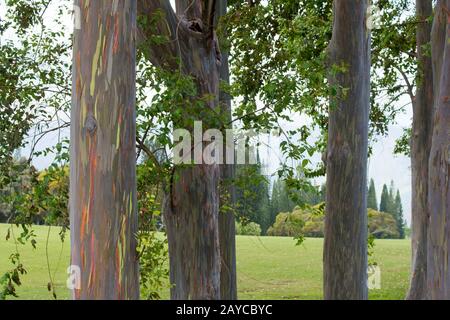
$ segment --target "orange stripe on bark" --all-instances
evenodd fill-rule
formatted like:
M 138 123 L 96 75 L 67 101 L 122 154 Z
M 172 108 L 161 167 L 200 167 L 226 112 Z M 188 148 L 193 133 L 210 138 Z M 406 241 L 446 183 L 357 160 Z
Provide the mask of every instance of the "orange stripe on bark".
M 113 53 L 116 53 L 118 49 L 119 45 L 119 23 L 120 23 L 118 18 L 119 18 L 118 14 L 117 13 L 115 17 L 114 34 L 114 42 Z
M 91 261 L 89 281 L 88 285 L 91 289 L 93 283 L 95 282 L 95 259 L 94 238 L 94 233 L 91 234 L 90 245 L 90 257 Z
M 84 206 L 82 209 L 81 223 L 80 234 L 81 241 L 82 243 L 84 239 L 86 224 L 87 214 L 87 210 Z

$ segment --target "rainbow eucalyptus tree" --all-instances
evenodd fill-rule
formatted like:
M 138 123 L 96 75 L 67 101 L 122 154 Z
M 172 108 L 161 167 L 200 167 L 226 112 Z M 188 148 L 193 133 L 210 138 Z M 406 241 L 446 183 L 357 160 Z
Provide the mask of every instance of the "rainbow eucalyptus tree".
M 192 135 L 194 130 L 193 125 L 195 121 L 202 121 L 204 129 L 215 128 L 220 129 L 223 124 L 220 118 L 219 84 L 222 59 L 215 31 L 217 1 L 183 0 L 175 0 L 175 11 L 169 1 L 148 1 L 140 0 L 138 4 L 138 11 L 143 22 L 140 27 L 139 36 L 144 54 L 153 65 L 172 72 L 177 72 L 187 77 L 193 82 L 195 89 L 195 96 L 185 97 L 185 106 L 180 110 L 173 110 L 173 127 L 187 129 Z M 169 243 L 170 279 L 172 284 L 171 293 L 172 299 L 220 299 L 221 254 L 219 242 L 219 184 L 221 176 L 220 164 L 205 164 L 201 158 L 196 157 L 197 162 L 193 165 L 178 165 L 174 168 L 170 182 L 166 189 L 163 211 Z M 169 41 L 152 41 L 155 34 Z M 154 19 L 156 13 L 162 13 L 163 19 Z M 225 264 L 233 265 L 231 261 Z
M 367 0 L 357 0 L 351 1 L 335 0 L 333 8 L 334 12 L 333 34 L 329 49 L 330 79 L 331 91 L 336 93 L 331 100 L 327 152 L 326 158 L 327 166 L 327 186 L 324 255 L 324 299 L 368 299 L 367 280 L 367 206 L 366 202 L 367 178 L 368 133 L 370 101 L 370 31 L 366 26 Z
M 449 267 L 450 245 L 450 126 L 450 41 L 450 0 L 442 0 L 437 2 L 433 32 L 432 52 L 433 58 L 433 67 L 435 83 L 435 113 L 433 127 L 432 143 L 429 160 L 428 195 L 428 202 L 430 217 L 428 233 L 427 270 L 428 298 L 435 299 L 450 299 L 450 272 Z
M 432 0 L 416 0 L 416 17 L 419 22 L 417 25 L 416 40 L 417 45 L 418 77 L 416 96 L 412 101 L 413 111 L 413 120 L 411 142 L 412 199 L 411 213 L 412 221 L 412 267 L 410 288 L 407 295 L 407 299 L 424 299 L 426 295 L 427 249 L 427 235 L 429 214 L 428 211 L 428 159 L 431 147 L 432 123 L 434 96 L 432 64 L 431 57 L 426 51 L 426 46 L 431 42 L 431 22 L 429 22 L 433 9 Z
M 233 210 L 223 209 L 219 215 L 219 233 L 221 260 L 220 289 L 221 300 L 233 300 L 237 299 L 236 255 L 235 234 L 235 219 Z M 233 185 L 233 180 L 235 176 L 235 165 L 231 164 L 225 164 L 221 166 L 221 176 L 222 190 L 226 192 L 221 198 L 221 208 L 231 208 L 235 202 L 235 188 Z M 221 115 L 225 122 L 223 129 L 228 129 L 232 127 L 232 118 L 231 97 L 228 92 L 222 89 L 219 94 Z M 222 49 L 222 60 L 219 72 L 220 80 L 227 84 L 230 82 L 229 53 Z M 226 15 L 228 0 L 219 0 L 216 7 L 217 17 L 217 25 L 220 18 Z M 227 147 L 225 144 L 223 152 L 227 152 Z
M 71 264 L 80 270 L 79 287 L 74 288 L 73 295 L 74 299 L 139 299 L 138 258 L 136 252 L 137 214 L 135 165 L 136 161 L 135 138 L 136 133 L 135 116 L 135 59 L 136 0 L 93 1 L 76 0 L 75 4 L 78 29 L 74 30 L 73 55 L 73 83 L 71 121 L 70 205 L 71 245 L 72 250 Z

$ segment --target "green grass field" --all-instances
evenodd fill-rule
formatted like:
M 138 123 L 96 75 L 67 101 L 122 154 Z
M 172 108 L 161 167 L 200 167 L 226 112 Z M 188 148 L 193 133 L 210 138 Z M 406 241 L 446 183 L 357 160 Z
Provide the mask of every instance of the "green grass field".
M 290 238 L 272 237 L 257 237 L 237 236 L 237 245 L 238 294 L 240 299 L 322 299 L 322 239 L 307 239 L 302 246 L 295 246 L 294 240 Z M 69 299 L 69 291 L 65 288 L 66 278 L 66 270 L 69 263 L 69 240 L 62 247 L 58 234 L 58 228 L 51 229 L 48 245 L 48 256 L 46 252 L 46 241 L 49 227 L 35 227 L 35 232 L 37 236 L 37 250 L 32 249 L 30 244 L 18 247 L 21 254 L 22 262 L 28 273 L 22 278 L 23 284 L 17 291 L 21 299 L 52 299 L 51 295 L 47 290 L 47 284 L 49 280 L 49 273 L 47 265 L 47 256 L 59 299 Z M 403 299 L 408 286 L 408 278 L 410 266 L 410 240 L 376 240 L 375 251 L 375 260 L 381 268 L 381 289 L 370 291 L 370 299 Z M 7 257 L 16 250 L 13 240 L 5 241 L 7 225 L 0 225 L 0 276 L 12 267 Z M 168 290 L 162 294 L 164 298 L 168 298 Z

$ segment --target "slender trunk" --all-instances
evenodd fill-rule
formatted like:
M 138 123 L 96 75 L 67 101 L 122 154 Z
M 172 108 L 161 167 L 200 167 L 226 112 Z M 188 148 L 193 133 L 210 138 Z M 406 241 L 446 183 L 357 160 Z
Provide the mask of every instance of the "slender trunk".
M 169 244 L 170 278 L 173 285 L 171 292 L 172 299 L 220 299 L 220 272 L 221 267 L 219 237 L 219 191 L 220 169 L 218 164 L 195 164 L 187 167 L 176 167 L 172 181 L 165 199 L 164 212 Z M 217 120 L 213 115 L 219 106 L 219 87 L 218 50 L 215 36 L 207 37 L 200 34 L 203 30 L 196 31 L 190 28 L 179 30 L 179 39 L 182 56 L 182 71 L 193 78 L 197 86 L 197 101 L 209 97 L 204 103 L 204 107 L 201 112 L 189 109 L 184 110 L 183 123 L 176 123 L 175 126 L 192 130 L 194 121 L 202 121 L 204 129 L 214 128 Z M 195 18 L 191 20 L 183 23 L 195 23 Z M 198 24 L 195 28 L 202 28 Z
M 219 235 L 220 241 L 221 263 L 220 285 L 221 297 L 222 300 L 237 300 L 237 294 L 236 259 L 235 230 L 235 219 L 233 210 L 224 210 L 219 215 Z M 221 197 L 221 200 L 225 200 L 223 204 L 229 207 L 235 203 L 235 188 L 232 181 L 235 176 L 235 164 L 225 164 L 221 166 L 221 177 L 222 185 L 226 190 L 227 197 Z M 231 123 L 232 119 L 231 96 L 226 92 L 221 89 L 219 97 L 221 108 L 221 112 L 225 123 Z M 229 58 L 228 53 L 222 51 L 222 63 L 219 70 L 220 80 L 228 84 L 230 83 L 229 64 Z M 219 19 L 227 13 L 227 0 L 219 0 L 217 4 L 216 12 Z M 232 128 L 232 124 L 224 128 L 227 129 Z M 224 155 L 226 151 L 226 144 L 225 147 Z
M 171 290 L 171 298 L 177 300 L 194 299 L 192 300 L 215 299 L 220 299 L 220 259 L 218 225 L 219 196 L 218 191 L 219 172 L 218 166 L 204 165 L 196 165 L 191 168 L 179 169 L 176 180 L 172 187 L 172 197 L 166 198 L 164 214 L 168 237 L 170 264 L 170 279 L 173 286 Z
M 327 184 L 324 259 L 324 299 L 368 299 L 367 280 L 367 206 L 366 202 L 367 180 L 368 130 L 370 103 L 369 99 L 370 87 L 370 35 L 366 25 L 367 0 L 334 0 L 334 16 L 333 35 L 329 48 L 331 68 L 338 66 L 346 68 L 336 73 L 330 71 L 330 86 L 340 88 L 339 98 L 332 98 L 331 103 L 329 125 L 327 163 Z
M 446 0 L 441 2 L 437 8 L 446 19 L 446 35 L 443 39 L 443 45 L 444 49 L 441 53 L 433 51 L 433 55 L 442 55 L 441 63 L 436 63 L 441 65 L 440 72 L 439 90 L 436 100 L 434 123 L 434 127 L 432 139 L 432 144 L 429 161 L 429 189 L 428 189 L 430 220 L 428 236 L 428 257 L 427 280 L 430 299 L 450 299 L 450 271 L 449 267 L 450 263 L 450 243 L 449 239 L 450 235 L 450 42 L 447 40 L 450 39 L 450 12 L 448 11 L 450 7 L 450 0 Z M 438 44 L 436 48 L 440 48 Z
M 426 53 L 425 46 L 429 44 L 431 40 L 431 23 L 427 21 L 432 14 L 432 0 L 416 0 L 416 16 L 418 20 L 416 37 L 417 45 L 418 68 L 419 70 L 416 98 L 413 102 L 413 122 L 411 146 L 412 195 L 412 270 L 411 275 L 410 288 L 406 298 L 417 300 L 426 298 L 427 246 L 427 233 L 429 216 L 428 211 L 428 160 L 431 147 L 432 121 L 434 97 L 432 63 L 430 55 Z
M 81 18 L 81 30 L 75 30 L 74 38 L 73 85 L 71 120 L 70 218 L 71 230 L 71 264 L 80 269 L 80 287 L 73 290 L 73 298 L 78 299 L 139 299 L 139 282 L 135 235 L 137 231 L 135 158 L 135 50 L 136 0 L 108 1 L 89 1 L 76 0 L 74 4 L 80 8 Z

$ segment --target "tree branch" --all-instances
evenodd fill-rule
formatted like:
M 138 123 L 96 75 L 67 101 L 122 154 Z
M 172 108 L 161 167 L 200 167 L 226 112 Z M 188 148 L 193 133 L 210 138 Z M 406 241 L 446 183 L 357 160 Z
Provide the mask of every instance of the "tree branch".
M 178 67 L 179 56 L 176 43 L 176 37 L 178 25 L 178 19 L 171 5 L 169 0 L 138 0 L 137 8 L 138 12 L 138 30 L 137 35 L 139 48 L 154 66 L 175 71 Z M 161 37 L 166 37 L 165 41 L 161 41 Z
M 149 158 L 155 166 L 155 169 L 159 172 L 157 173 L 163 174 L 163 170 L 161 166 L 161 165 L 153 152 L 147 147 L 143 141 L 141 141 L 137 136 L 136 139 L 136 147 L 144 152 Z
M 206 0 L 204 1 L 203 14 L 203 20 L 206 27 L 205 30 L 207 34 L 207 37 L 212 38 L 214 34 L 214 25 L 216 10 L 216 0 Z
M 409 95 L 412 102 L 414 102 L 415 98 L 414 92 L 414 88 L 410 81 L 409 80 L 407 75 L 406 74 L 400 67 L 394 66 L 399 72 L 402 76 L 405 82 L 407 87 L 408 95 Z

